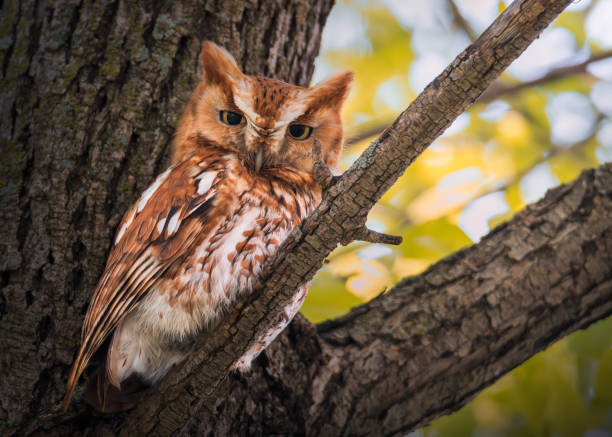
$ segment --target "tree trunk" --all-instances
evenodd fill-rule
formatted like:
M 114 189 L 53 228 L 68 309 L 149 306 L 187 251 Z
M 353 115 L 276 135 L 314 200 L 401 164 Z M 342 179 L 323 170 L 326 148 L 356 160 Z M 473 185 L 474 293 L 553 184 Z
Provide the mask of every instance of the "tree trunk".
M 305 435 L 402 434 L 462 405 L 478 391 L 557 338 L 612 313 L 612 166 L 585 173 L 577 182 L 558 189 L 477 244 L 442 261 L 422 275 L 403 281 L 392 291 L 337 320 L 315 327 L 299 316 L 258 361 L 250 375 L 232 375 L 219 384 L 214 379 L 224 366 L 207 374 L 191 362 L 171 373 L 162 386 L 151 390 L 137 410 L 123 414 L 99 416 L 77 399 L 69 414 L 51 414 L 61 398 L 90 294 L 102 269 L 116 226 L 123 212 L 167 162 L 167 146 L 176 120 L 196 82 L 199 47 L 204 39 L 213 39 L 228 48 L 248 73 L 266 75 L 304 85 L 309 81 L 323 26 L 332 1 L 229 1 L 223 2 L 84 3 L 3 2 L 2 94 L 1 243 L 0 345 L 2 349 L 0 391 L 0 429 L 4 435 L 170 435 Z M 444 73 L 371 151 L 360 171 L 367 175 L 377 153 L 386 148 L 398 156 L 391 170 L 395 178 L 462 109 L 511 61 L 508 50 L 516 56 L 570 0 L 522 0 L 508 9 L 534 6 L 498 21 L 511 32 L 490 32 Z M 371 183 L 364 198 L 372 204 L 391 182 L 389 178 L 382 184 Z M 310 271 L 322 255 L 321 249 L 307 265 L 297 265 L 297 271 Z M 299 235 L 307 235 L 324 216 L 319 213 Z M 422 113 L 429 121 L 415 119 L 414 113 Z M 336 187 L 329 192 L 338 196 L 345 192 Z M 236 318 L 236 329 L 249 325 Z M 370 208 L 359 204 L 360 216 Z M 362 180 L 349 172 L 349 181 Z M 349 210 L 329 217 L 336 220 Z M 502 52 L 497 43 L 510 47 Z
M 1 274 L 0 323 L 0 431 L 22 434 L 41 425 L 36 416 L 54 406 L 62 395 L 90 295 L 103 268 L 114 232 L 123 213 L 167 162 L 168 146 L 175 124 L 198 79 L 200 43 L 210 38 L 227 48 L 248 73 L 266 75 L 305 86 L 310 82 L 322 30 L 333 0 L 279 2 L 274 0 L 180 1 L 7 1 L 2 2 L 2 47 L 1 119 L 2 163 L 0 167 L 0 268 Z

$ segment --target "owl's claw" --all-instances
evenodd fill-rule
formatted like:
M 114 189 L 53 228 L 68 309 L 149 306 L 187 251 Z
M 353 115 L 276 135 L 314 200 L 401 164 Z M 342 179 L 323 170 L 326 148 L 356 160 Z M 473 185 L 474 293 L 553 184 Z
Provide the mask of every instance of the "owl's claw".
M 353 241 L 357 240 L 364 241 L 372 243 L 378 243 L 395 245 L 399 245 L 403 240 L 401 236 L 397 236 L 381 233 L 368 228 L 363 226 L 349 233 L 345 239 L 341 241 L 342 245 L 346 245 Z
M 321 147 L 321 143 L 316 139 L 314 139 L 313 148 L 313 171 L 314 177 L 317 182 L 321 187 L 322 190 L 325 191 L 329 189 L 335 182 L 339 177 L 332 174 L 331 170 L 327 166 L 323 160 L 322 155 Z

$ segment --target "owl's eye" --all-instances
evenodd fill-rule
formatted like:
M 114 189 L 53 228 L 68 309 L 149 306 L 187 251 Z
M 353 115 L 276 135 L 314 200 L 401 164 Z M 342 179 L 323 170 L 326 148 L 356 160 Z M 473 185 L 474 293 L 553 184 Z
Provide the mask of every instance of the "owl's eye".
M 312 132 L 312 127 L 304 125 L 298 124 L 294 124 L 289 126 L 288 132 L 291 137 L 297 140 L 305 140 L 309 138 Z
M 230 111 L 222 110 L 220 113 L 220 120 L 227 125 L 234 126 L 242 124 L 245 120 L 245 118 L 242 114 Z

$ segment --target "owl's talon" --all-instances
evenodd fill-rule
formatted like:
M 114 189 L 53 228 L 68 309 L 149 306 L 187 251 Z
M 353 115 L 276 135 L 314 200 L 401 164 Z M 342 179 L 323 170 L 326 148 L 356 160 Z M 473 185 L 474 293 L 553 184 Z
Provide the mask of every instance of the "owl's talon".
M 349 235 L 346 239 L 341 242 L 344 245 L 356 240 L 364 241 L 372 243 L 378 243 L 395 245 L 399 245 L 403 240 L 401 236 L 397 236 L 381 233 L 368 228 L 364 226 L 357 229 Z
M 332 173 L 323 160 L 322 155 L 321 147 L 321 143 L 316 139 L 314 139 L 313 148 L 313 173 L 314 177 L 317 182 L 321 187 L 324 192 L 329 189 L 339 177 L 332 174 Z

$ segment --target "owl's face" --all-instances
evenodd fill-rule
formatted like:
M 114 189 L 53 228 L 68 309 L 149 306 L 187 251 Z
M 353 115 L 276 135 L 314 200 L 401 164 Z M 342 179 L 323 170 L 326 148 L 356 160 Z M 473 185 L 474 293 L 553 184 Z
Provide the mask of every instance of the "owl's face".
M 242 73 L 229 53 L 212 43 L 205 42 L 202 51 L 203 77 L 196 89 L 180 121 L 175 140 L 173 162 L 179 161 L 192 150 L 184 150 L 188 143 L 184 139 L 198 135 L 223 146 L 234 149 L 244 157 L 244 165 L 257 173 L 268 168 L 289 168 L 309 172 L 313 169 L 311 153 L 314 140 L 320 141 L 324 159 L 330 168 L 335 169 L 342 149 L 343 132 L 340 111 L 349 89 L 353 75 L 350 71 L 339 74 L 311 88 L 304 88 L 271 79 L 246 75 Z

